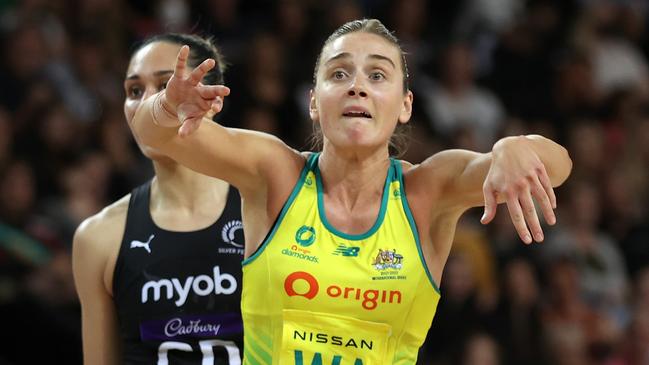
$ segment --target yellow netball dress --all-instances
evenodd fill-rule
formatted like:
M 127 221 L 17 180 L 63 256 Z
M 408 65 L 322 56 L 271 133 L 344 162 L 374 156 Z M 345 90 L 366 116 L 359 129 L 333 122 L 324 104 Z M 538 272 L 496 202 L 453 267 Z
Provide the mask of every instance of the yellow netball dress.
M 271 231 L 259 250 L 243 262 L 242 312 L 244 324 L 244 364 L 339 365 L 415 364 L 419 348 L 422 344 L 433 319 L 439 299 L 439 291 L 432 279 L 423 258 L 417 230 L 405 196 L 400 162 L 392 160 L 386 179 L 380 211 L 373 227 L 365 234 L 353 235 L 340 232 L 328 223 L 325 213 L 322 182 L 318 166 L 318 154 L 312 154 L 308 160 L 300 178 Z

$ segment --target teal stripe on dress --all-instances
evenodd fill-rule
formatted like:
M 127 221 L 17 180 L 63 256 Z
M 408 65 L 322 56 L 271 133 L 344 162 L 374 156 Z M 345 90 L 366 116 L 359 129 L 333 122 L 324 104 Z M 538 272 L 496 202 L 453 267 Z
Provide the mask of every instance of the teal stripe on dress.
M 427 276 L 435 291 L 440 295 L 440 290 L 433 279 L 431 275 L 425 260 L 423 253 L 416 223 L 410 209 L 407 199 L 401 165 L 399 162 L 396 167 L 398 178 L 400 182 L 400 187 L 402 191 L 401 197 L 401 201 L 408 220 L 409 221 L 411 230 L 415 238 L 416 243 L 421 262 L 423 266 Z
M 365 233 L 356 235 L 347 234 L 338 230 L 330 224 L 326 216 L 325 212 L 322 180 L 319 168 L 316 163 L 315 168 L 318 206 L 320 219 L 326 229 L 335 235 L 348 240 L 355 241 L 366 239 L 375 233 L 380 227 L 384 220 L 387 207 L 390 183 L 393 172 L 394 165 L 390 164 L 385 181 L 382 197 L 381 207 L 374 225 Z
M 285 203 L 280 213 L 279 217 L 272 228 L 270 233 L 256 252 L 252 255 L 242 261 L 242 267 L 250 263 L 258 257 L 264 251 L 266 247 L 272 240 L 276 232 L 280 226 L 287 212 L 293 203 L 294 200 L 300 191 L 303 185 L 310 166 L 312 165 L 312 160 L 316 159 L 317 154 L 311 154 L 308 159 L 307 162 L 301 172 L 301 174 L 292 191 L 289 197 Z

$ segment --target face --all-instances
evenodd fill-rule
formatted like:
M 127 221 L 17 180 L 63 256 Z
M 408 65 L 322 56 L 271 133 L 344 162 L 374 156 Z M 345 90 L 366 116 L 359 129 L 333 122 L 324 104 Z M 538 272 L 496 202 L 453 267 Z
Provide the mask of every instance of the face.
M 324 48 L 321 57 L 321 63 L 317 72 L 316 87 L 311 91 L 310 114 L 313 121 L 320 124 L 324 137 L 324 148 L 337 148 L 345 150 L 383 149 L 387 152 L 389 141 L 397 123 L 407 123 L 411 114 L 413 97 L 411 91 L 403 92 L 403 73 L 401 69 L 401 56 L 397 47 L 377 35 L 361 32 L 354 32 L 338 38 Z
M 124 103 L 124 114 L 130 128 L 136 110 L 142 101 L 157 93 L 165 88 L 167 82 L 172 76 L 177 55 L 180 49 L 180 45 L 164 42 L 155 42 L 145 46 L 136 52 L 132 57 L 126 74 L 126 78 L 124 82 L 124 88 L 126 96 Z M 164 156 L 149 147 L 143 146 L 138 142 L 139 147 L 148 158 L 155 159 L 165 158 Z

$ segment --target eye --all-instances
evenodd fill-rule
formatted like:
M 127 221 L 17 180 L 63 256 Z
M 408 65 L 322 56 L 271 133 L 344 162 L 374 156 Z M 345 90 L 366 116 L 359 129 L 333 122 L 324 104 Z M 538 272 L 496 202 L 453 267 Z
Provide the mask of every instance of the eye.
M 141 97 L 143 93 L 143 89 L 138 85 L 132 85 L 127 88 L 127 96 L 130 98 L 136 98 L 136 99 Z
M 167 80 L 163 82 L 159 85 L 158 90 L 158 91 L 162 91 L 162 90 L 166 89 L 168 81 L 169 80 Z
M 369 78 L 373 81 L 380 81 L 384 79 L 385 79 L 385 75 L 381 72 L 372 72 L 371 74 L 370 72 Z
M 336 80 L 342 80 L 346 77 L 346 73 L 340 70 L 337 70 L 332 73 L 332 78 Z

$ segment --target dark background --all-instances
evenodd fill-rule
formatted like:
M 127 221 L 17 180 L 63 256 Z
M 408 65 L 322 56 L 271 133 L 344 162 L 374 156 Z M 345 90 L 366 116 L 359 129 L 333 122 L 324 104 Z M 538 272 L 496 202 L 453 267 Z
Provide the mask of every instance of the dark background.
M 418 0 L 308 1 L 166 0 L 160 1 L 62 0 L 0 0 L 0 232 L 0 364 L 81 363 L 80 312 L 71 273 L 70 258 L 72 234 L 79 223 L 151 176 L 151 164 L 138 153 L 122 114 L 123 80 L 132 46 L 149 35 L 165 31 L 182 31 L 214 36 L 230 64 L 225 83 L 233 90 L 218 121 L 226 125 L 261 130 L 276 134 L 297 149 L 307 149 L 312 127 L 306 110 L 315 57 L 328 34 L 349 19 L 377 16 L 402 40 L 408 59 L 415 102 L 410 147 L 404 158 L 415 163 L 440 150 L 453 147 L 485 151 L 501 136 L 539 132 L 567 146 L 575 165 L 568 183 L 559 189 L 558 225 L 546 229 L 546 243 L 526 246 L 518 240 L 504 208 L 490 226 L 479 226 L 479 209 L 464 216 L 441 284 L 442 296 L 432 328 L 420 356 L 420 364 L 554 364 L 649 365 L 649 83 L 647 27 L 648 2 L 637 0 L 478 0 L 432 1 Z

